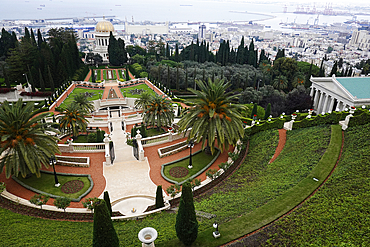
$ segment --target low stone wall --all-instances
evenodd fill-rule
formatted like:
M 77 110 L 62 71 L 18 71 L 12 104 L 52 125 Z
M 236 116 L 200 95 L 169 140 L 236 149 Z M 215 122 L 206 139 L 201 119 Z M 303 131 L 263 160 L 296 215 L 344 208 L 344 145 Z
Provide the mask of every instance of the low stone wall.
M 90 165 L 90 158 L 88 157 L 84 157 L 66 156 L 62 156 L 56 155 L 56 164 L 58 165 L 74 167 L 89 167 Z M 63 159 L 67 159 L 68 160 L 63 160 Z M 85 159 L 85 162 L 81 162 L 84 161 Z M 69 160 L 71 161 L 68 161 Z
M 169 156 L 173 154 L 175 154 L 184 150 L 188 147 L 187 142 L 188 141 L 184 141 L 173 145 L 161 148 L 158 149 L 158 153 L 160 158 Z M 172 149 L 170 148 L 175 147 L 178 146 L 177 148 Z M 166 149 L 171 149 L 170 151 L 166 151 Z

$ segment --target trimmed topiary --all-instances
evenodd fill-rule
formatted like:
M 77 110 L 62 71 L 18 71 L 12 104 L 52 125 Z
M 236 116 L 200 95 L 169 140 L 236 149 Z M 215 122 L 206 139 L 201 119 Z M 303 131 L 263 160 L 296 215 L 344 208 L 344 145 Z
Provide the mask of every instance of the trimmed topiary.
M 187 182 L 182 185 L 182 193 L 178 213 L 176 218 L 176 222 L 175 227 L 177 236 L 181 242 L 182 242 L 187 246 L 189 246 L 196 240 L 198 232 L 198 223 L 196 218 L 195 207 L 194 207 L 192 191 L 190 183 Z
M 162 187 L 160 184 L 158 187 L 157 185 L 156 198 L 156 209 L 164 207 L 164 203 L 163 196 Z
M 94 215 L 93 232 L 93 247 L 119 247 L 119 240 L 115 230 L 105 201 L 104 200 L 100 200 L 96 202 Z
M 271 103 L 268 103 L 265 113 L 264 120 L 267 120 L 271 114 Z
M 106 203 L 109 213 L 110 211 L 110 215 L 112 218 L 112 209 L 110 201 L 109 193 L 110 192 L 106 191 L 104 193 L 104 199 Z

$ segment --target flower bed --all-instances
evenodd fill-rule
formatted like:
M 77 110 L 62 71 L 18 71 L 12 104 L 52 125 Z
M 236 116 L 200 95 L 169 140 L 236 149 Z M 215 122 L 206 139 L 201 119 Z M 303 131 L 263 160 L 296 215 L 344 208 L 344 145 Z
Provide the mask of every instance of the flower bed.
M 73 180 L 66 183 L 61 187 L 61 191 L 66 194 L 71 194 L 79 192 L 84 186 L 84 182 L 79 180 Z
M 52 95 L 52 92 L 42 92 L 39 91 L 35 92 L 23 92 L 19 95 L 23 96 L 27 96 L 42 97 L 47 97 Z
M 172 177 L 179 178 L 185 177 L 189 172 L 188 169 L 187 169 L 183 167 L 178 166 L 176 167 L 171 168 L 169 172 Z
M 89 167 L 90 163 L 90 158 L 88 157 L 82 157 L 64 156 L 56 156 L 57 164 L 58 165 L 68 166 L 75 167 Z
M 0 93 L 7 93 L 11 91 L 14 91 L 16 89 L 8 88 L 0 88 Z

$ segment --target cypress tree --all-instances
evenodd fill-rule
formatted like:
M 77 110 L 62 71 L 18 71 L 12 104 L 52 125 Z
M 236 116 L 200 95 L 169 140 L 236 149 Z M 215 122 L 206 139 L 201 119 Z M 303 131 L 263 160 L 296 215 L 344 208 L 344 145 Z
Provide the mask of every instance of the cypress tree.
M 53 92 L 55 91 L 55 87 L 52 75 L 50 69 L 49 65 L 48 68 L 49 82 L 52 93 Z
M 257 118 L 253 116 L 256 115 L 257 115 L 257 103 L 254 103 L 254 104 L 251 114 L 251 118 L 255 120 Z
M 110 201 L 109 193 L 110 192 L 106 191 L 104 193 L 104 200 L 106 203 L 109 213 L 110 213 L 110 217 L 112 217 L 112 209 Z
M 188 86 L 188 75 L 187 68 L 185 68 L 185 90 L 187 90 Z
M 182 242 L 187 246 L 189 246 L 196 240 L 198 232 L 198 223 L 196 217 L 195 209 L 193 201 L 193 197 L 190 182 L 185 182 L 182 187 L 182 193 L 178 213 L 176 218 L 176 222 L 175 227 L 177 236 L 181 242 Z
M 41 91 L 45 91 L 45 84 L 42 76 L 41 69 L 39 69 L 39 75 L 40 85 Z
M 95 83 L 96 82 L 95 78 L 95 74 L 94 69 L 91 69 L 92 74 L 91 72 L 92 80 L 92 82 Z
M 321 65 L 319 71 L 319 77 L 325 77 L 325 71 L 323 65 L 324 58 L 321 63 Z
M 170 69 L 168 64 L 167 66 L 167 85 L 166 89 L 169 89 L 171 87 L 170 84 Z
M 94 209 L 93 236 L 93 247 L 114 247 L 119 246 L 119 240 L 115 230 L 105 201 L 103 200 L 98 200 L 95 205 Z
M 330 75 L 331 77 L 334 73 L 334 76 L 337 72 L 338 65 L 336 60 L 332 68 Z
M 266 121 L 271 114 L 271 103 L 268 103 L 265 113 L 264 119 L 265 119 Z
M 41 49 L 42 41 L 43 43 L 42 35 L 40 31 L 40 29 L 38 29 L 37 34 L 37 40 L 38 48 Z
M 162 187 L 160 184 L 158 187 L 157 185 L 156 196 L 156 201 L 155 206 L 156 204 L 156 209 L 164 207 L 165 205 L 164 206 L 163 195 Z
M 176 90 L 179 91 L 179 68 L 177 64 L 176 77 Z

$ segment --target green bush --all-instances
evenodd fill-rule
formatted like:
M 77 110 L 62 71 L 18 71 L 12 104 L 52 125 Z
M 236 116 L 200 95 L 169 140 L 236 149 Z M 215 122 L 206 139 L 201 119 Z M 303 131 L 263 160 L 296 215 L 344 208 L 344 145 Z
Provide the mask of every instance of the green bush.
M 175 227 L 177 236 L 181 242 L 183 242 L 186 246 L 190 246 L 196 239 L 198 235 L 198 222 L 196 216 L 191 186 L 189 182 L 185 182 L 182 187 L 182 193 L 179 206 L 178 214 L 177 214 Z
M 345 116 L 349 114 L 348 113 L 342 112 L 331 112 L 333 113 L 328 113 L 323 115 L 313 116 L 310 118 L 303 118 L 303 119 L 299 121 L 295 121 L 293 125 L 293 129 L 297 129 L 304 128 L 321 125 L 328 124 L 338 124 L 338 122 L 342 120 L 344 115 Z
M 104 201 L 105 201 L 109 212 L 111 217 L 112 217 L 112 209 L 110 201 L 109 193 L 110 192 L 106 191 L 104 193 Z
M 95 143 L 97 140 L 97 133 L 90 133 L 87 137 L 87 141 L 90 143 Z
M 98 200 L 96 203 L 94 216 L 93 229 L 93 247 L 119 247 L 119 240 L 115 230 L 105 201 L 103 200 Z
M 362 110 L 356 110 L 354 116 L 350 118 L 348 125 L 348 127 L 359 126 L 357 125 L 362 125 L 366 124 L 370 122 L 370 115 L 369 111 L 360 109 Z
M 71 199 L 66 197 L 57 197 L 54 201 L 53 205 L 60 209 L 63 209 L 65 213 L 65 209 L 70 205 Z
M 156 196 L 156 201 L 155 206 L 156 204 L 156 209 L 161 208 L 165 206 L 164 204 L 163 195 L 162 187 L 160 184 L 158 187 L 157 185 Z

